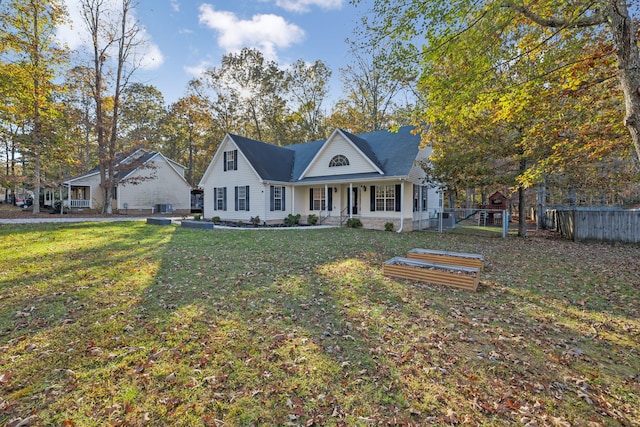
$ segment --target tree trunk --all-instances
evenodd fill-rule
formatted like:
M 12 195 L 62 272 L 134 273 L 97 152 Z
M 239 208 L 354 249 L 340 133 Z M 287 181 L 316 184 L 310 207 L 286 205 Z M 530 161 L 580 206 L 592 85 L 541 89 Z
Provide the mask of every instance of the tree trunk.
M 523 186 L 518 186 L 518 196 L 519 202 L 518 213 L 519 217 L 518 226 L 518 237 L 527 237 L 526 213 L 525 190 Z
M 636 154 L 636 165 L 640 164 L 640 56 L 638 48 L 638 41 L 636 35 L 636 26 L 629 15 L 626 0 L 611 0 L 606 12 L 608 23 L 612 30 L 612 34 L 615 42 L 618 65 L 618 77 L 624 94 L 626 113 L 624 123 L 630 133 Z

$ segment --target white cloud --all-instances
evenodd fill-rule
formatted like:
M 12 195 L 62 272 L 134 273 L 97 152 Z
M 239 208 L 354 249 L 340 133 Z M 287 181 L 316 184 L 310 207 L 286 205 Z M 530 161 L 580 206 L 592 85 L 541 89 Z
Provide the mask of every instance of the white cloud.
M 191 75 L 195 77 L 199 77 L 201 76 L 209 69 L 213 66 L 213 63 L 212 63 L 208 61 L 203 61 L 198 64 L 199 65 L 191 66 L 185 66 L 183 67 L 184 71 Z
M 302 13 L 309 12 L 312 7 L 316 6 L 326 10 L 336 9 L 340 9 L 342 6 L 343 0 L 276 0 L 276 5 L 288 11 Z
M 180 10 L 180 4 L 179 2 L 175 0 L 171 0 L 170 5 L 171 3 L 171 7 L 174 12 L 179 12 Z
M 287 48 L 293 44 L 301 42 L 305 34 L 303 29 L 294 24 L 288 23 L 283 17 L 271 14 L 261 14 L 255 15 L 249 20 L 239 19 L 233 12 L 223 11 L 216 11 L 210 4 L 204 4 L 199 7 L 200 13 L 199 22 L 214 30 L 218 33 L 218 45 L 227 52 L 236 52 L 245 47 L 255 47 L 262 51 L 266 59 L 277 61 L 277 49 Z
M 81 4 L 80 0 L 64 0 L 68 10 L 69 16 L 69 23 L 59 28 L 57 32 L 57 36 L 59 40 L 73 50 L 78 50 L 82 48 L 90 47 L 90 36 L 81 13 Z M 151 37 L 146 31 L 145 27 L 141 27 L 137 38 L 141 43 L 134 55 L 141 68 L 149 70 L 159 68 L 164 61 L 164 57 L 159 47 L 153 43 Z M 121 4 L 119 0 L 108 0 L 103 4 L 105 12 L 103 16 L 106 22 L 110 23 L 117 22 L 115 17 L 118 9 Z M 134 15 L 131 23 L 136 19 L 134 9 Z

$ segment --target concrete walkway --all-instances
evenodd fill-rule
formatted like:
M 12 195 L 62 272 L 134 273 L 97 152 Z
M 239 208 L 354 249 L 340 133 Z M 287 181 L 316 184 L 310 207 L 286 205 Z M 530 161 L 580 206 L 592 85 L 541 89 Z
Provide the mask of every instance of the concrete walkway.
M 66 216 L 62 217 L 54 215 L 50 217 L 34 218 L 22 218 L 4 219 L 0 218 L 0 224 L 25 224 L 48 223 L 67 223 L 90 222 L 119 221 L 146 221 L 146 217 L 86 217 Z
M 84 217 L 69 215 L 62 216 L 58 215 L 51 215 L 50 217 L 34 218 L 24 218 L 4 219 L 0 218 L 0 225 L 5 224 L 27 224 L 50 223 L 70 223 L 93 222 L 118 221 L 146 221 L 147 217 L 133 217 L 123 216 L 101 217 Z M 291 227 L 233 227 L 216 225 L 213 229 L 248 230 L 284 230 L 303 229 L 308 230 L 317 229 L 336 228 L 336 226 L 326 225 Z M 179 225 L 184 218 L 180 217 L 161 217 L 163 218 L 170 219 Z

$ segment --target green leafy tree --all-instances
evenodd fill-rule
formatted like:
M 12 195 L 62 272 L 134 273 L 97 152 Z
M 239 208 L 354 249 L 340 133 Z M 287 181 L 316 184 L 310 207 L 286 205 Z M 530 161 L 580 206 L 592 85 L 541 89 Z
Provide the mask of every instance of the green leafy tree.
M 576 91 L 577 87 L 591 86 L 601 91 L 609 79 L 595 73 L 580 72 L 580 64 L 599 63 L 599 68 L 612 70 L 610 57 L 615 48 L 607 49 L 613 43 L 599 28 L 569 24 L 561 28 L 533 23 L 528 15 L 531 11 L 516 7 L 511 2 L 497 1 L 480 4 L 468 2 L 408 2 L 405 8 L 394 8 L 383 2 L 375 1 L 376 12 L 389 11 L 374 24 L 377 36 L 391 34 L 393 39 L 406 43 L 394 51 L 394 58 L 408 67 L 412 62 L 420 73 L 419 82 L 420 91 L 427 97 L 427 109 L 419 116 L 431 126 L 427 138 L 434 143 L 434 175 L 455 189 L 462 186 L 507 184 L 519 190 L 520 234 L 525 236 L 524 219 L 524 190 L 552 173 L 559 173 L 570 164 L 569 159 L 578 157 L 576 153 L 594 149 L 593 145 L 587 143 L 593 135 L 585 124 L 594 117 L 581 107 L 580 114 L 570 108 L 589 99 L 585 91 Z M 598 120 L 602 132 L 599 141 L 611 150 L 618 138 L 611 121 L 614 111 L 609 109 L 605 119 Z M 560 13 L 564 20 L 580 21 L 578 15 L 572 15 L 570 6 L 547 2 L 537 2 L 536 13 Z M 579 134 L 581 138 L 570 138 L 574 143 L 569 154 L 560 152 L 557 147 L 571 148 L 560 140 L 567 135 Z M 607 98 L 610 106 L 616 99 L 615 93 Z
M 70 142 L 64 145 L 68 153 L 69 165 L 66 175 L 71 176 L 89 171 L 97 162 L 97 154 L 95 116 L 95 110 L 93 106 L 92 83 L 92 71 L 89 67 L 75 66 L 67 71 L 64 83 L 64 91 L 61 96 L 60 109 L 64 123 L 66 139 Z
M 510 43 L 517 46 L 515 39 L 503 40 L 498 32 L 484 22 L 501 23 L 503 29 L 511 34 L 521 32 L 545 34 L 534 44 L 530 44 L 527 50 L 521 50 L 503 64 L 510 65 L 535 54 L 540 55 L 542 50 L 553 56 L 556 48 L 564 55 L 562 63 L 556 64 L 556 71 L 570 64 L 585 60 L 585 52 L 578 48 L 566 49 L 572 38 L 577 47 L 582 38 L 592 39 L 594 32 L 613 45 L 612 51 L 616 59 L 611 69 L 616 73 L 624 99 L 625 113 L 620 117 L 628 131 L 636 153 L 636 161 L 640 158 L 640 62 L 637 40 L 638 21 L 630 16 L 628 3 L 623 0 L 610 0 L 561 2 L 546 0 L 528 3 L 512 0 L 493 0 L 481 2 L 466 0 L 410 0 L 400 5 L 382 0 L 374 0 L 372 18 L 365 19 L 364 27 L 373 29 L 379 40 L 389 37 L 396 41 L 404 42 L 403 48 L 395 51 L 394 59 L 402 63 L 416 58 L 436 60 L 441 53 L 457 48 L 459 41 L 464 37 L 474 37 L 476 45 L 490 49 L 496 43 Z M 536 70 L 538 78 L 544 77 L 548 82 L 558 76 L 545 66 L 550 63 L 545 59 Z M 351 0 L 357 4 L 361 0 Z
M 409 91 L 411 80 L 403 70 L 390 61 L 388 47 L 365 40 L 362 46 L 352 42 L 350 46 L 351 57 L 354 62 L 341 69 L 341 75 L 345 93 L 347 97 L 339 100 L 336 104 L 330 119 L 331 126 L 343 128 L 355 133 L 370 132 L 392 127 L 397 124 L 405 124 L 404 118 L 396 116 L 399 109 L 399 101 L 406 99 L 405 94 Z
M 139 83 L 132 83 L 123 90 L 123 100 L 122 104 L 119 131 L 121 135 L 123 149 L 138 147 L 152 147 L 159 143 L 159 138 L 158 131 L 166 111 L 164 107 L 164 98 L 161 92 L 153 86 Z
M 290 96 L 294 105 L 291 119 L 293 130 L 291 135 L 298 142 L 316 140 L 325 137 L 327 133 L 326 120 L 322 106 L 328 95 L 329 88 L 328 83 L 331 76 L 331 71 L 321 60 L 309 65 L 301 60 L 297 60 L 286 73 L 286 77 Z
M 244 48 L 240 53 L 224 55 L 220 67 L 210 69 L 199 83 L 195 84 L 200 92 L 207 92 L 206 97 L 210 99 L 216 116 L 227 131 L 237 133 L 266 142 L 277 143 L 286 132 L 285 118 L 287 114 L 287 105 L 284 95 L 287 89 L 284 72 L 272 61 L 267 61 L 259 50 Z
M 221 131 L 212 127 L 215 122 L 212 115 L 209 102 L 196 94 L 192 93 L 181 98 L 169 107 L 167 116 L 164 122 L 165 145 L 170 158 L 183 163 L 187 166 L 186 178 L 188 182 L 194 185 L 198 182 L 224 135 Z
M 56 80 L 60 65 L 66 60 L 65 51 L 56 43 L 55 32 L 66 17 L 66 10 L 61 2 L 54 0 L 31 0 L 25 1 L 11 0 L 2 5 L 2 24 L 4 28 L 0 36 L 6 60 L 12 63 L 12 73 L 4 77 L 6 83 L 10 82 L 9 86 L 5 85 L 5 101 L 13 105 L 14 118 L 21 120 L 28 137 L 22 147 L 23 153 L 32 163 L 34 194 L 39 197 L 41 182 L 41 157 L 48 143 L 52 142 L 51 136 L 44 133 L 45 123 L 53 118 L 54 114 L 52 99 L 54 93 L 57 89 Z M 33 206 L 34 213 L 39 213 L 39 204 L 37 199 Z

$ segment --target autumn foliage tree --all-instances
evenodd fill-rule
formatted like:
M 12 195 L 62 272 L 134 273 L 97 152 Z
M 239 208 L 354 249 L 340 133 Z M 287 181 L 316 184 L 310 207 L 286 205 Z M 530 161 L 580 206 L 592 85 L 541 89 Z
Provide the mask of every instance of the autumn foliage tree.
M 626 3 L 617 1 L 581 2 L 536 2 L 528 5 L 508 0 L 481 2 L 465 1 L 408 1 L 401 4 L 375 0 L 372 13 L 363 22 L 378 41 L 389 38 L 397 43 L 393 55 L 397 62 L 418 70 L 421 92 L 427 97 L 427 107 L 418 115 L 429 127 L 425 142 L 434 143 L 434 176 L 453 188 L 502 183 L 521 190 L 545 182 L 551 177 L 563 176 L 575 183 L 602 183 L 596 177 L 604 164 L 611 171 L 621 162 L 632 160 L 640 147 L 635 136 L 635 94 L 625 88 L 630 85 L 636 88 L 637 60 L 636 23 L 630 18 Z M 627 169 L 627 177 L 637 176 L 637 165 Z
M 120 151 L 119 138 L 119 119 L 123 92 L 137 66 L 135 62 L 135 47 L 140 42 L 138 35 L 140 28 L 132 16 L 135 3 L 131 0 L 120 0 L 118 7 L 112 8 L 103 0 L 81 0 L 82 14 L 90 40 L 92 74 L 91 89 L 94 102 L 96 135 L 98 152 L 101 188 L 104 202 L 103 213 L 112 213 L 113 190 L 117 182 L 116 159 Z
M 3 102 L 25 135 L 21 149 L 22 154 L 27 156 L 33 172 L 33 186 L 36 197 L 33 207 L 34 214 L 39 212 L 39 203 L 37 199 L 40 192 L 42 167 L 41 157 L 48 144 L 53 143 L 53 134 L 44 131 L 53 128 L 46 123 L 52 120 L 55 114 L 54 101 L 54 93 L 57 89 L 56 79 L 66 54 L 55 38 L 56 28 L 65 20 L 66 12 L 62 2 L 55 0 L 33 0 L 23 1 L 13 0 L 2 5 L 2 30 L 0 42 L 5 48 L 4 59 L 11 65 L 2 69 L 7 73 L 4 77 L 6 83 Z
M 526 50 L 516 53 L 507 64 L 519 63 L 520 59 L 544 51 L 560 59 L 555 70 L 546 67 L 550 62 L 545 59 L 536 69 L 537 77 L 550 81 L 558 76 L 553 72 L 584 60 L 589 55 L 578 47 L 583 38 L 592 39 L 595 34 L 611 46 L 611 52 L 615 57 L 610 70 L 616 74 L 624 101 L 625 113 L 619 120 L 626 126 L 638 160 L 640 155 L 640 56 L 637 43 L 638 21 L 631 16 L 626 0 L 612 0 L 560 2 L 549 0 L 534 2 L 528 4 L 512 0 L 492 0 L 484 2 L 465 0 L 432 0 L 426 1 L 412 0 L 399 4 L 382 0 L 374 0 L 372 18 L 365 17 L 364 26 L 374 32 L 380 40 L 387 37 L 405 42 L 402 49 L 395 52 L 397 61 L 436 61 L 441 52 L 459 48 L 459 41 L 473 33 L 477 46 L 489 48 L 497 42 L 508 48 L 516 42 L 512 39 L 503 39 L 499 37 L 503 30 L 509 33 L 525 32 L 529 33 L 538 32 L 542 36 Z M 494 27 L 484 22 L 502 23 L 503 29 L 497 34 Z M 571 39 L 575 42 L 575 49 L 566 49 Z M 361 0 L 351 0 L 357 5 Z

